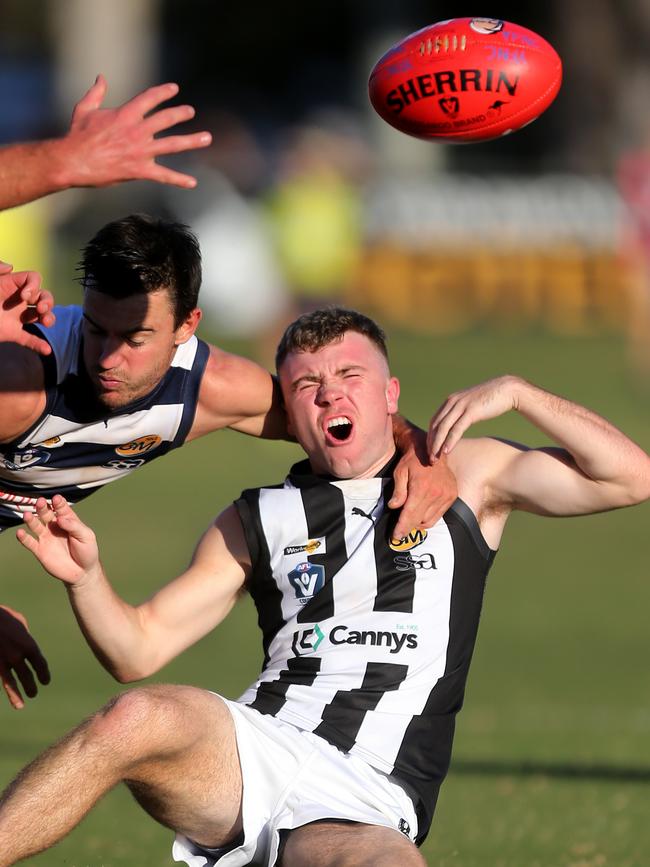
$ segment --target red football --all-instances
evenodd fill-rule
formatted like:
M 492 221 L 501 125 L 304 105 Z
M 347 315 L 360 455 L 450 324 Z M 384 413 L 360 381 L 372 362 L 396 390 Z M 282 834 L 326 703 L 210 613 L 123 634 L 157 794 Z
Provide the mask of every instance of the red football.
M 561 59 L 551 45 L 531 30 L 497 19 L 468 17 L 448 20 L 425 27 L 402 40 L 381 57 L 372 70 L 369 81 L 369 95 L 373 107 L 384 120 L 400 131 L 419 138 L 456 142 L 485 141 L 512 132 L 533 121 L 551 104 L 560 87 L 562 75 Z

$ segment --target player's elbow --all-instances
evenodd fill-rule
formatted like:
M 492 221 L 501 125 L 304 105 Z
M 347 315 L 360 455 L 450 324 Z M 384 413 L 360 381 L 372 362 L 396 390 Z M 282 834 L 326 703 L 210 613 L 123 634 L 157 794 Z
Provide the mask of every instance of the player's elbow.
M 127 684 L 137 682 L 145 679 L 154 674 L 158 670 L 155 666 L 144 661 L 127 660 L 120 662 L 113 661 L 107 668 L 109 672 L 114 679 L 121 684 Z
M 618 494 L 621 500 L 619 504 L 622 507 L 636 505 L 644 502 L 650 499 L 650 457 L 644 461 L 639 463 L 635 469 L 623 483 L 618 486 Z

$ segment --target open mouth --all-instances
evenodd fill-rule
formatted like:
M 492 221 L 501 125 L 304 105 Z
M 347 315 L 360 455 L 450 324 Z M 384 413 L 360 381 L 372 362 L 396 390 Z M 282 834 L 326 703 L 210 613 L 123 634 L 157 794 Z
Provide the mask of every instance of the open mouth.
M 327 432 L 333 439 L 339 442 L 344 442 L 349 438 L 352 432 L 352 423 L 346 416 L 341 416 L 330 419 L 327 423 Z

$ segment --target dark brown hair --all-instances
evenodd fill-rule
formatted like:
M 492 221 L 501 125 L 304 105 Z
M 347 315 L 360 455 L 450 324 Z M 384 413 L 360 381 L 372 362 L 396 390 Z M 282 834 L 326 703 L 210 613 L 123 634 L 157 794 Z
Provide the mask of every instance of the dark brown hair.
M 330 307 L 310 312 L 302 315 L 287 327 L 279 343 L 276 354 L 276 370 L 280 367 L 287 355 L 293 352 L 314 352 L 332 343 L 341 341 L 347 332 L 352 331 L 360 333 L 374 343 L 384 357 L 388 360 L 385 333 L 372 319 L 356 311 L 339 307 Z

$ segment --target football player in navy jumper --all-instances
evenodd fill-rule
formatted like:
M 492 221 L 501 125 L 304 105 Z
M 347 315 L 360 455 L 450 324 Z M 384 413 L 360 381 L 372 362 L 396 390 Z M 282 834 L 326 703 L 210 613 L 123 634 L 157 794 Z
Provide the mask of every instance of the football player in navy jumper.
M 270 373 L 255 363 L 205 343 L 194 335 L 202 314 L 197 306 L 201 275 L 201 254 L 195 237 L 181 224 L 136 214 L 107 224 L 86 245 L 82 260 L 83 306 L 52 308 L 52 295 L 41 289 L 37 274 L 5 271 L 0 280 L 0 530 L 19 525 L 41 495 L 48 499 L 60 492 L 74 503 L 193 439 L 226 427 L 259 437 L 286 437 L 286 421 Z M 404 534 L 441 514 L 455 497 L 455 480 L 443 461 L 431 463 L 421 457 L 426 453 L 425 435 L 399 420 L 394 430 L 404 460 L 397 472 L 398 486 L 391 506 L 402 507 L 408 487 L 408 499 L 398 519 L 397 533 Z M 19 683 L 29 697 L 36 694 L 35 674 L 44 683 L 48 679 L 47 663 L 16 612 L 0 607 L 0 678 L 14 707 L 23 706 Z

